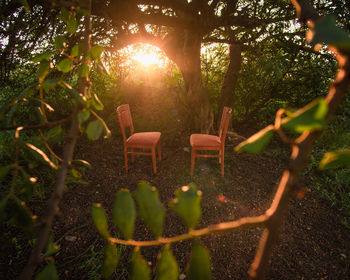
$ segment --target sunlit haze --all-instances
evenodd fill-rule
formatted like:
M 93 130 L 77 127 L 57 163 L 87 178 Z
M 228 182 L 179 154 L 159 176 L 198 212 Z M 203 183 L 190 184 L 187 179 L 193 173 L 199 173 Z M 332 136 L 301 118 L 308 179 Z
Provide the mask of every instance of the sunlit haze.
M 168 60 L 167 58 L 161 50 L 153 46 L 146 44 L 138 44 L 127 47 L 123 50 L 128 54 L 129 58 L 129 63 L 133 64 L 137 64 L 145 67 L 154 66 L 161 68 L 166 66 Z

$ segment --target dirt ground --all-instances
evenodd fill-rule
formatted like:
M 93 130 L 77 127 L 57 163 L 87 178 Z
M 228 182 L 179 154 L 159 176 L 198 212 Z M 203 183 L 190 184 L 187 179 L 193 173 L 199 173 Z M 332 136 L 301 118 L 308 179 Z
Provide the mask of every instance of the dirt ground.
M 140 180 L 146 180 L 159 190 L 160 198 L 167 210 L 164 236 L 172 236 L 186 232 L 183 222 L 169 210 L 168 203 L 174 196 L 174 191 L 184 185 L 194 182 L 203 193 L 202 206 L 202 215 L 198 228 L 221 222 L 234 220 L 242 217 L 262 214 L 270 205 L 280 177 L 286 165 L 286 157 L 275 155 L 271 147 L 270 152 L 256 156 L 243 153 L 238 154 L 232 149 L 243 139 L 233 134 L 229 135 L 226 142 L 225 165 L 225 177 L 220 177 L 220 167 L 216 159 L 197 159 L 193 178 L 189 175 L 190 167 L 189 138 L 190 132 L 175 110 L 168 110 L 169 119 L 163 123 L 152 114 L 145 114 L 132 107 L 135 125 L 139 132 L 140 123 L 146 124 L 143 130 L 157 130 L 162 132 L 162 162 L 157 162 L 158 174 L 152 175 L 151 157 L 138 156 L 126 174 L 124 169 L 123 146 L 118 125 L 111 125 L 112 137 L 108 139 L 94 142 L 83 140 L 77 149 L 76 158 L 82 158 L 90 162 L 93 167 L 86 175 L 87 184 L 70 184 L 60 205 L 60 213 L 55 222 L 53 229 L 56 242 L 60 245 L 61 249 L 55 259 L 61 279 L 98 279 L 98 274 L 94 274 L 94 270 L 102 258 L 101 252 L 106 242 L 100 237 L 92 223 L 91 214 L 91 204 L 100 202 L 106 210 L 111 222 L 111 212 L 115 193 L 121 188 L 127 188 L 131 191 L 135 190 Z M 349 231 L 341 223 L 343 216 L 341 212 L 330 206 L 328 202 L 319 198 L 317 193 L 311 191 L 302 199 L 292 198 L 278 244 L 274 250 L 267 273 L 267 279 L 350 279 L 350 244 Z M 261 227 L 247 230 L 239 230 L 217 235 L 212 235 L 201 238 L 201 242 L 211 251 L 213 279 L 246 279 L 249 266 L 253 260 L 262 230 Z M 185 280 L 186 268 L 190 255 L 191 241 L 184 241 L 172 245 L 171 248 L 178 262 L 182 276 Z M 131 249 L 122 246 L 120 263 L 113 279 L 127 279 L 128 266 L 127 261 L 130 256 Z M 134 239 L 139 240 L 150 240 L 154 237 L 138 218 Z M 157 257 L 160 247 L 141 249 L 154 273 Z M 13 270 L 15 266 L 7 265 L 3 279 L 13 279 L 18 272 Z M 118 236 L 117 229 L 110 224 L 110 229 L 113 235 Z M 247 131 L 239 131 L 239 135 L 246 135 Z M 110 122 L 117 122 L 112 116 Z

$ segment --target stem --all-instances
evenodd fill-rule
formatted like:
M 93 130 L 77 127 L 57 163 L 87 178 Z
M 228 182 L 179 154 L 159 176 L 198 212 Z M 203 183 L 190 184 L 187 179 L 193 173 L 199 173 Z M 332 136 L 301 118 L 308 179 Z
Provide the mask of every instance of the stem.
M 138 247 L 145 246 L 154 246 L 168 244 L 178 242 L 184 240 L 190 239 L 215 233 L 222 232 L 230 231 L 234 229 L 243 228 L 248 228 L 262 226 L 268 221 L 269 217 L 267 214 L 264 214 L 259 216 L 253 217 L 245 217 L 240 219 L 236 221 L 220 223 L 219 224 L 211 225 L 205 228 L 196 230 L 191 230 L 187 233 L 180 235 L 172 237 L 164 238 L 162 237 L 157 240 L 144 241 L 128 240 L 123 240 L 115 238 L 109 238 L 109 241 L 113 243 Z

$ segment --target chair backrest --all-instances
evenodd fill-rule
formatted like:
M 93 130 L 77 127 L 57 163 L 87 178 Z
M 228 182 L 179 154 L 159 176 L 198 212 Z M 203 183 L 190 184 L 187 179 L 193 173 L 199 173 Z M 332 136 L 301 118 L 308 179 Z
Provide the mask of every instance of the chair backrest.
M 219 132 L 219 136 L 221 140 L 222 145 L 224 145 L 227 131 L 228 129 L 228 127 L 232 113 L 232 109 L 228 107 L 225 106 L 223 109 L 222 116 L 220 124 Z
M 125 104 L 117 107 L 117 110 L 116 110 L 118 118 L 122 133 L 124 142 L 125 144 L 127 137 L 125 129 L 129 127 L 130 131 L 131 136 L 134 132 L 133 122 L 132 119 L 131 115 L 130 108 L 129 104 Z

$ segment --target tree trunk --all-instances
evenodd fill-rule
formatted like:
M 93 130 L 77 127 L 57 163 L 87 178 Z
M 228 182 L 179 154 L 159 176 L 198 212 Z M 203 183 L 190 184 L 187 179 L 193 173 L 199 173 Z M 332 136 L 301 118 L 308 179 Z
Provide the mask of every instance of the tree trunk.
M 218 106 L 217 120 L 216 124 L 220 125 L 222 111 L 224 106 L 233 107 L 235 99 L 235 89 L 238 77 L 239 72 L 241 68 L 242 57 L 241 52 L 241 46 L 236 44 L 231 44 L 229 47 L 229 63 L 227 71 L 224 78 L 223 84 L 221 90 L 221 94 Z
M 176 49 L 176 55 L 173 59 L 180 69 L 183 77 L 186 91 L 185 98 L 188 108 L 188 119 L 192 130 L 204 133 L 209 133 L 213 125 L 213 111 L 208 97 L 202 85 L 201 64 L 201 58 L 200 54 L 201 50 L 201 35 L 196 36 L 194 31 L 185 31 L 185 39 L 183 42 L 182 49 Z

